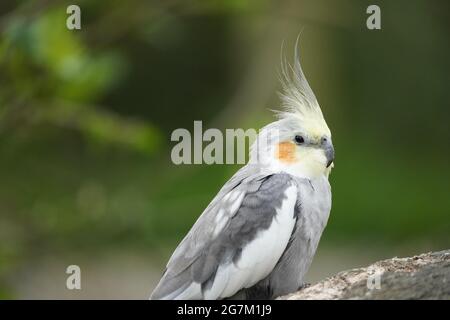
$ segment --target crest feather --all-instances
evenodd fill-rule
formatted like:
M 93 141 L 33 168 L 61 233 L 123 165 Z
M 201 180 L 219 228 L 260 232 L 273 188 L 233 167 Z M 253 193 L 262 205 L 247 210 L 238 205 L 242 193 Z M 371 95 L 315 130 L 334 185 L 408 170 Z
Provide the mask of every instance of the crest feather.
M 330 135 L 330 131 L 325 121 L 321 110 L 317 100 L 311 88 L 306 79 L 301 66 L 298 47 L 299 38 L 297 38 L 295 49 L 293 66 L 287 61 L 283 54 L 283 47 L 281 55 L 281 71 L 279 76 L 282 86 L 282 90 L 279 94 L 281 99 L 283 110 L 276 113 L 280 119 L 290 119 L 299 121 L 299 124 L 306 129 L 310 128 L 315 131 L 321 131 Z

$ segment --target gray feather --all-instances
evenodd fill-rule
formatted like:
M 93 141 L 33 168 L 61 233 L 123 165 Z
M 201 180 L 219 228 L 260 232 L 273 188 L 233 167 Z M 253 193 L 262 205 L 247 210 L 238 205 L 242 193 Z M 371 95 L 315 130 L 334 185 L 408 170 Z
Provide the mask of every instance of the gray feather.
M 270 227 L 273 219 L 284 198 L 284 192 L 293 182 L 293 178 L 287 174 L 277 174 L 269 175 L 251 166 L 247 166 L 242 169 L 225 185 L 199 218 L 190 231 L 177 248 L 170 259 L 162 279 L 152 294 L 152 299 L 158 299 L 171 296 L 178 291 L 182 291 L 193 283 L 200 283 L 202 291 L 208 289 L 212 284 L 219 265 L 237 262 L 244 247 L 255 238 L 257 233 Z M 229 211 L 233 204 L 224 197 L 232 191 L 246 193 L 236 211 Z M 221 209 L 225 213 L 227 221 L 225 226 L 219 233 L 215 234 L 216 223 L 215 219 Z
M 331 207 L 331 191 L 329 183 L 325 176 L 314 180 L 297 179 L 299 196 L 297 201 L 296 212 L 297 219 L 296 226 L 291 236 L 288 246 L 272 272 L 264 279 L 252 287 L 247 289 L 242 290 L 232 297 L 232 299 L 271 299 L 297 290 L 304 284 L 303 279 L 311 264 L 322 233 L 326 225 L 329 215 Z

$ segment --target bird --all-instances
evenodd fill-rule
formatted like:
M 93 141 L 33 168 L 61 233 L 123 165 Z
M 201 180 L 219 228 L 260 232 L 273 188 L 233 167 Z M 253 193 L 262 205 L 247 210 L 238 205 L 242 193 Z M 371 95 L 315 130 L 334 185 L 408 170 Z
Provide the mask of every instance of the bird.
M 334 164 L 335 153 L 330 130 L 325 120 L 318 102 L 303 72 L 296 42 L 293 65 L 282 55 L 279 76 L 281 83 L 281 110 L 276 112 L 274 121 L 261 129 L 250 149 L 248 163 L 236 172 L 224 185 L 200 216 L 170 257 L 162 277 L 150 296 L 151 300 L 211 300 L 234 299 L 240 300 L 271 299 L 294 292 L 305 286 L 304 277 L 310 266 L 330 214 L 332 197 L 329 176 Z

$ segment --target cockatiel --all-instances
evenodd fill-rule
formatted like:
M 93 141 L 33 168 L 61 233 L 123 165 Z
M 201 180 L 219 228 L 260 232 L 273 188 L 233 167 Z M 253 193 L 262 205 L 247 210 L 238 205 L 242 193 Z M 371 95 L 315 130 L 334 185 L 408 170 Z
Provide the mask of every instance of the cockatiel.
M 328 178 L 334 159 L 334 150 L 330 132 L 315 96 L 304 76 L 300 63 L 296 44 L 294 66 L 289 65 L 283 58 L 281 72 L 282 88 L 281 97 L 283 110 L 278 113 L 278 120 L 263 127 L 251 148 L 249 163 L 239 170 L 222 188 L 202 214 L 171 256 L 161 280 L 151 295 L 150 299 L 270 299 L 296 291 L 303 285 L 303 279 L 311 263 L 331 210 L 331 190 Z

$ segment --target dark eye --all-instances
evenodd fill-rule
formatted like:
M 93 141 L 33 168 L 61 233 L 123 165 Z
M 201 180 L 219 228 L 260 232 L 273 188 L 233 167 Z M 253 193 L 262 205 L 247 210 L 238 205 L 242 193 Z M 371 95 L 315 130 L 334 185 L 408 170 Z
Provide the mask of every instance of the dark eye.
M 296 135 L 294 139 L 296 144 L 303 144 L 304 142 L 304 138 L 302 136 L 298 135 Z

